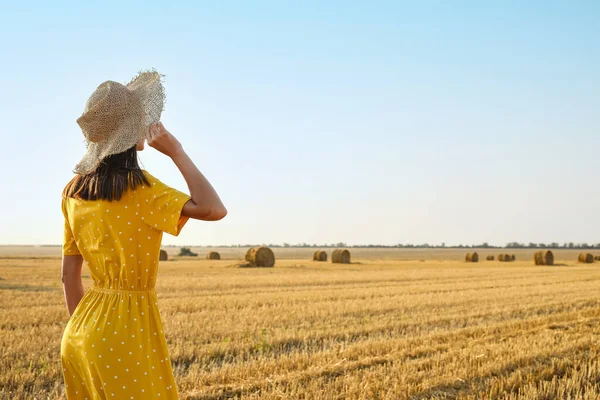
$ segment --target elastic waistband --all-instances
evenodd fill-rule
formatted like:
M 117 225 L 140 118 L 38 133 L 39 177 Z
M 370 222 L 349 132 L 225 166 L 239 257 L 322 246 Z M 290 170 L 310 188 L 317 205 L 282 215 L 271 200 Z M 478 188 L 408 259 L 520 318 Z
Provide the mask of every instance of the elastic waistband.
M 121 293 L 138 294 L 151 293 L 155 293 L 155 288 L 147 289 L 132 289 L 128 290 L 122 289 L 104 288 L 99 286 L 92 285 L 90 289 L 98 292 L 107 293 Z

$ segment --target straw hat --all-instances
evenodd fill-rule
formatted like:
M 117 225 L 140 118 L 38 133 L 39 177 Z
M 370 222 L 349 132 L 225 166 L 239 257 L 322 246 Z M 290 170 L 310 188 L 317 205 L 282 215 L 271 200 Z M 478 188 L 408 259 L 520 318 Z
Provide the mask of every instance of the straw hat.
M 155 71 L 141 72 L 126 85 L 109 80 L 100 84 L 87 101 L 84 112 L 77 120 L 86 140 L 86 153 L 80 162 L 76 165 L 74 172 L 81 175 L 89 174 L 94 171 L 105 157 L 125 151 L 133 146 L 146 135 L 149 125 L 160 120 L 161 114 L 164 108 L 165 97 L 164 88 L 161 81 L 163 76 Z

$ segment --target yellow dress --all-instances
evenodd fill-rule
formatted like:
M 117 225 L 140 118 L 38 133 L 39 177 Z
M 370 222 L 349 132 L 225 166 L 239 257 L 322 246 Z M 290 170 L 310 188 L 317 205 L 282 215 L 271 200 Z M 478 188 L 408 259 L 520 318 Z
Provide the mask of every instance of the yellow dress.
M 177 236 L 188 219 L 180 214 L 190 196 L 168 186 L 144 171 L 150 183 L 125 192 L 119 201 L 110 202 L 106 200 L 87 201 L 63 197 L 62 208 L 65 217 L 63 255 L 82 254 L 94 284 L 87 290 L 68 321 L 61 341 L 61 359 L 67 399 L 178 399 L 178 393 L 173 373 L 155 291 L 160 247 L 163 231 Z

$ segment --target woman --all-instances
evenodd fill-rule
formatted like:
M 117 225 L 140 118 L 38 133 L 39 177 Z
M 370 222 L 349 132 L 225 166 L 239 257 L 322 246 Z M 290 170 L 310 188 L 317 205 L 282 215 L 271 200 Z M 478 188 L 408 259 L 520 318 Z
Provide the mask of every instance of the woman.
M 66 303 L 70 316 L 61 341 L 61 359 L 67 399 L 177 399 L 178 395 L 158 307 L 155 289 L 162 232 L 177 236 L 189 218 L 211 221 L 222 219 L 227 212 L 215 190 L 186 154 L 181 144 L 159 121 L 164 103 L 164 92 L 160 75 L 155 72 L 142 72 L 127 85 L 111 81 L 103 82 L 88 99 L 83 115 L 77 120 L 86 139 L 87 152 L 75 169 L 76 175 L 64 189 L 62 204 L 64 227 L 62 278 Z M 144 139 L 151 146 L 172 159 L 187 182 L 190 195 L 169 187 L 138 166 L 136 151 L 144 149 Z M 84 293 L 81 277 L 83 261 L 88 265 L 94 285 Z

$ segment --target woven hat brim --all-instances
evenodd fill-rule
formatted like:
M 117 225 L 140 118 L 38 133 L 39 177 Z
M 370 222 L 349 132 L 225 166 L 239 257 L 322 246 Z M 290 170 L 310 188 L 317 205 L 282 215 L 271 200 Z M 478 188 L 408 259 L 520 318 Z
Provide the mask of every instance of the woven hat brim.
M 74 167 L 74 172 L 81 175 L 85 175 L 95 171 L 103 159 L 111 155 L 120 153 L 129 149 L 146 136 L 149 125 L 160 120 L 165 101 L 165 93 L 162 81 L 163 76 L 155 71 L 141 72 L 126 85 L 127 89 L 136 97 L 142 109 L 142 115 L 134 113 L 119 126 L 109 138 L 95 142 L 86 141 L 87 150 L 81 161 Z M 85 113 L 76 121 L 79 123 L 88 119 Z
M 138 95 L 144 111 L 146 115 L 145 124 L 147 126 L 159 121 L 164 107 L 166 96 L 162 80 L 164 76 L 155 71 L 147 71 L 145 72 L 141 72 L 126 85 L 127 88 Z

